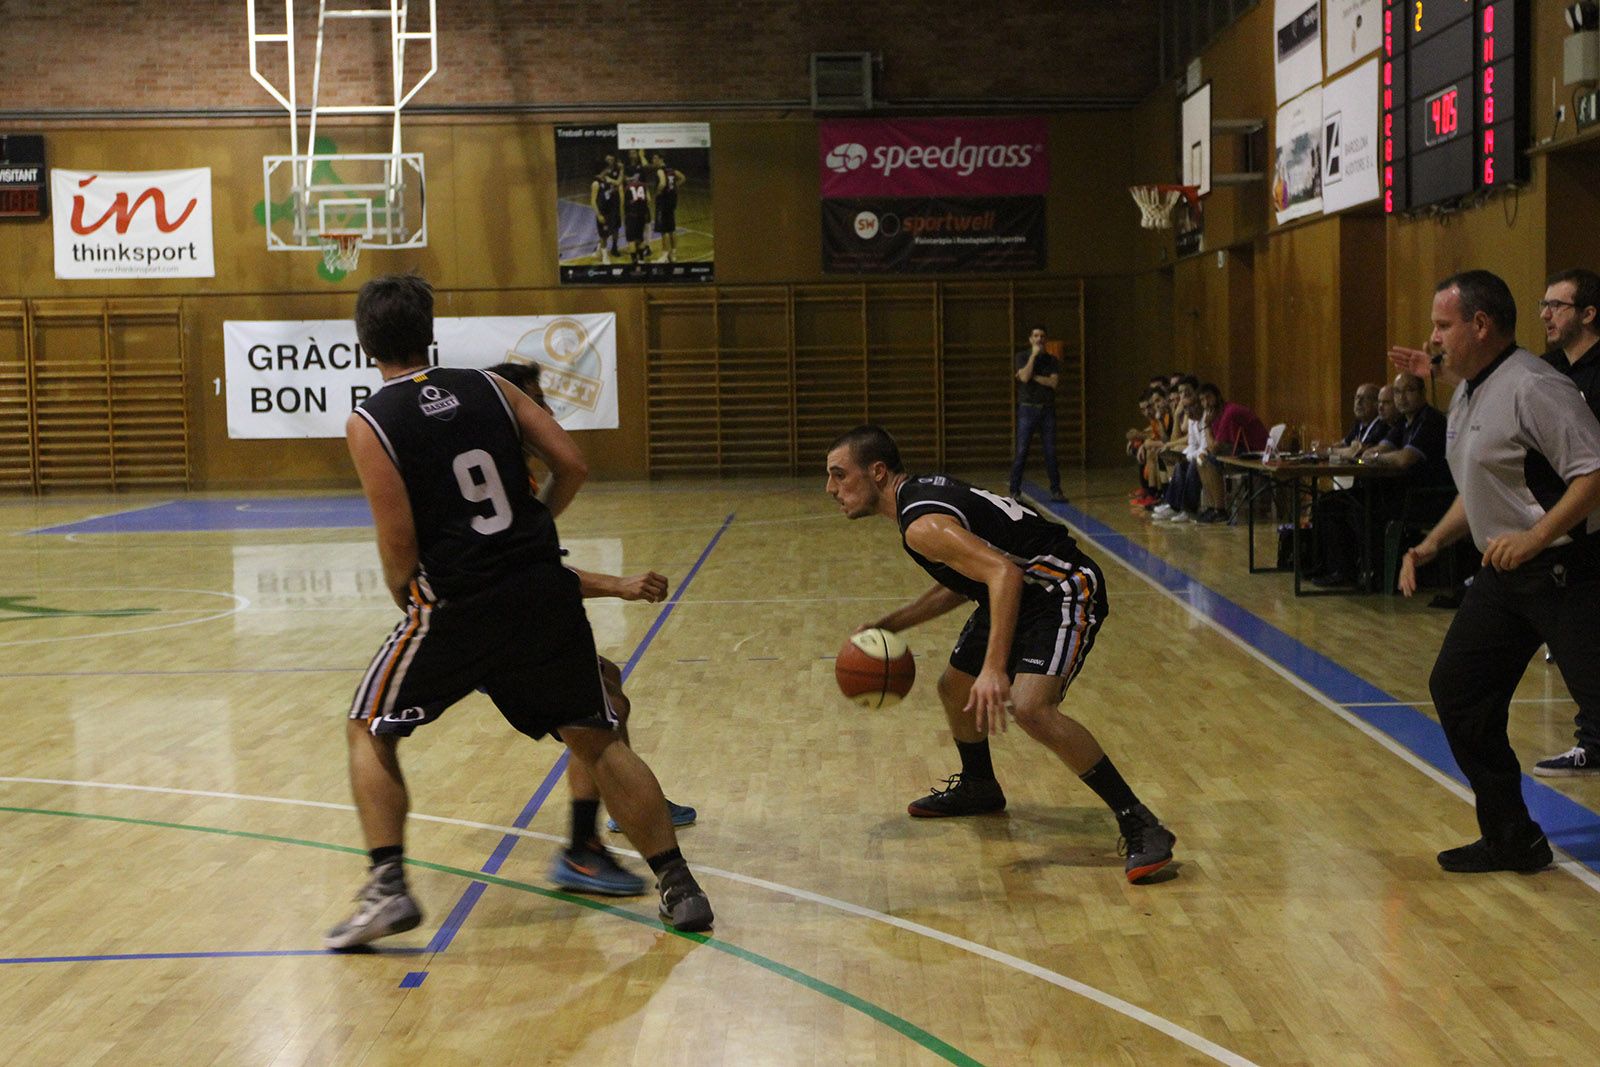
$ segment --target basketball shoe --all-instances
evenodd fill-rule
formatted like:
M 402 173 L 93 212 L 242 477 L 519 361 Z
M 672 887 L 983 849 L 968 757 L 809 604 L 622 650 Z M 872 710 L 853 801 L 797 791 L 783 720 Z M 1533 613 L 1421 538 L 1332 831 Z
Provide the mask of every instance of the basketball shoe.
M 1531 840 L 1515 844 L 1503 842 L 1492 843 L 1483 838 L 1464 846 L 1440 852 L 1436 859 L 1443 870 L 1454 873 L 1482 873 L 1498 871 L 1529 873 L 1542 870 L 1552 864 L 1554 857 L 1545 834 L 1534 824 Z
M 660 919 L 668 926 L 679 931 L 698 932 L 710 930 L 713 926 L 714 916 L 707 897 L 685 864 L 680 862 L 661 873 L 658 884 L 661 893 L 659 911 Z
M 551 882 L 568 891 L 614 896 L 632 896 L 642 894 L 646 886 L 644 879 L 620 866 L 609 851 L 597 843 L 592 842 L 587 846 L 562 850 L 553 860 L 548 875 Z
M 667 799 L 667 809 L 671 823 L 676 829 L 694 824 L 697 819 L 697 809 L 691 806 L 677 804 Z M 620 824 L 613 817 L 608 817 L 606 827 L 609 832 L 616 833 L 621 832 Z
M 1116 815 L 1120 832 L 1119 853 L 1126 856 L 1126 877 L 1131 884 L 1142 884 L 1172 861 L 1176 838 L 1145 805 L 1141 804 Z
M 336 950 L 352 948 L 392 934 L 408 931 L 419 926 L 423 913 L 409 894 L 402 864 L 398 859 L 373 867 L 367 882 L 354 898 L 360 904 L 352 916 L 328 931 L 324 938 L 325 947 Z
M 945 779 L 945 789 L 935 789 L 929 794 L 910 803 L 907 810 L 914 817 L 944 817 L 976 815 L 1002 811 L 1007 804 L 999 782 L 992 779 L 969 779 L 958 773 Z

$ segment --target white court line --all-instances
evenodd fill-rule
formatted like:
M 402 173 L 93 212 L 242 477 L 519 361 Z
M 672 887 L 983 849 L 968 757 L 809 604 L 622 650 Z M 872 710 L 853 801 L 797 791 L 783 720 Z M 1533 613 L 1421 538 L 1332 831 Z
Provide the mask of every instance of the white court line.
M 1114 1011 L 1231 1067 L 1256 1067 L 1253 1061 L 1138 1006 L 1059 973 L 997 949 L 920 924 L 856 904 L 763 879 L 696 863 L 693 871 L 824 906 L 933 940 L 1046 982 Z M 235 800 L 353 812 L 354 805 L 260 795 L 115 783 L 11 776 L 0 776 L 0 783 L 37 784 Z M 520 828 L 411 812 L 410 819 L 488 831 L 565 845 L 567 838 Z M 640 859 L 636 851 L 617 848 L 612 851 Z
M 1441 772 L 1388 735 L 1352 714 L 1343 706 L 1305 681 L 1203 612 L 1198 610 L 1177 594 L 1126 561 L 1080 528 L 1051 513 L 1047 517 L 1071 530 L 1078 540 L 1093 545 L 1114 562 L 1162 594 L 1295 687 L 1311 697 L 1349 725 L 1363 733 L 1463 801 L 1475 807 L 1475 798 L 1471 790 Z M 1580 862 L 1570 858 L 1555 865 L 1600 894 L 1600 876 Z M 1568 855 L 1552 843 L 1552 849 L 1559 855 Z
M 89 634 L 67 635 L 11 641 L 0 641 L 0 648 L 36 644 L 118 637 L 204 623 L 234 615 L 250 607 L 251 602 L 243 596 L 211 590 L 179 589 L 156 587 L 118 587 L 114 589 L 89 587 L 81 589 L 51 589 L 50 593 L 71 592 L 149 592 L 182 593 L 228 598 L 236 602 L 231 609 L 196 618 L 142 627 L 108 630 Z M 158 614 L 170 614 L 178 611 L 189 612 L 204 609 L 158 609 Z

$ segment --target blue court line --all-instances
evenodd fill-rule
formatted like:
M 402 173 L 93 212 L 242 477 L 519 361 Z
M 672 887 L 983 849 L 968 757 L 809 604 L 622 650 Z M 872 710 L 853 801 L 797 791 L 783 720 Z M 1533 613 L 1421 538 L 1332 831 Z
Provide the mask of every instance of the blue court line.
M 1071 504 L 1047 504 L 1047 491 L 1030 481 L 1025 488 L 1041 505 L 1083 532 L 1126 565 L 1172 593 L 1193 612 L 1211 620 L 1370 727 L 1387 736 L 1427 764 L 1470 789 L 1450 751 L 1443 730 L 1434 719 L 1364 679 L 1332 659 L 1312 649 Z M 1600 814 L 1526 774 L 1522 777 L 1523 793 L 1533 818 L 1540 823 L 1550 841 L 1591 870 L 1600 873 Z
M 337 955 L 324 948 L 299 950 L 264 950 L 161 952 L 63 956 L 44 956 L 0 958 L 0 965 L 13 964 L 63 963 L 192 959 L 221 959 L 277 957 L 331 957 Z M 427 950 L 420 948 L 385 947 L 372 949 L 374 954 L 389 955 L 421 955 Z
M 170 501 L 27 531 L 31 535 L 90 533 L 171 533 L 178 532 L 328 528 L 362 528 L 372 526 L 371 512 L 363 495 L 342 497 L 189 499 Z
M 735 517 L 735 513 L 729 513 L 648 630 L 620 672 L 622 681 L 625 682 Z M 487 888 L 487 883 L 474 882 L 466 889 L 426 949 L 429 954 L 446 951 Z M 512 824 L 517 829 L 526 829 L 568 766 L 570 751 L 564 750 Z M 483 873 L 496 874 L 520 838 L 516 835 L 506 834 L 481 869 Z M 427 971 L 409 973 L 402 981 L 401 988 L 412 988 L 423 983 Z

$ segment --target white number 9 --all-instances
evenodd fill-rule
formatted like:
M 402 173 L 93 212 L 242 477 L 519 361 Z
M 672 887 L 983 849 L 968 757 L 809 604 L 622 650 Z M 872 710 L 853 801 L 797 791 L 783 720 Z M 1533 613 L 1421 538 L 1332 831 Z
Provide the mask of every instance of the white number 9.
M 452 465 L 462 496 L 472 503 L 490 502 L 491 510 L 487 516 L 475 516 L 470 522 L 476 532 L 486 535 L 497 533 L 509 527 L 512 521 L 512 509 L 495 464 L 489 453 L 481 449 L 474 449 L 456 455 Z M 482 479 L 481 483 L 474 478 L 474 471 L 478 471 Z

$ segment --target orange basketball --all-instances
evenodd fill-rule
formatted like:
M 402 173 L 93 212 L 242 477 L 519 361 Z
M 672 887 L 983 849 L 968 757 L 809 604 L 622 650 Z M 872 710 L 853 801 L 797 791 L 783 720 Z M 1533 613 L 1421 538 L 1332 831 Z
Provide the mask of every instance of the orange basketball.
M 895 704 L 909 692 L 915 679 L 915 666 L 912 654 L 904 641 L 898 635 L 884 629 L 868 629 L 851 636 L 840 650 L 835 662 L 836 679 L 842 693 L 854 702 L 867 708 L 881 708 Z

